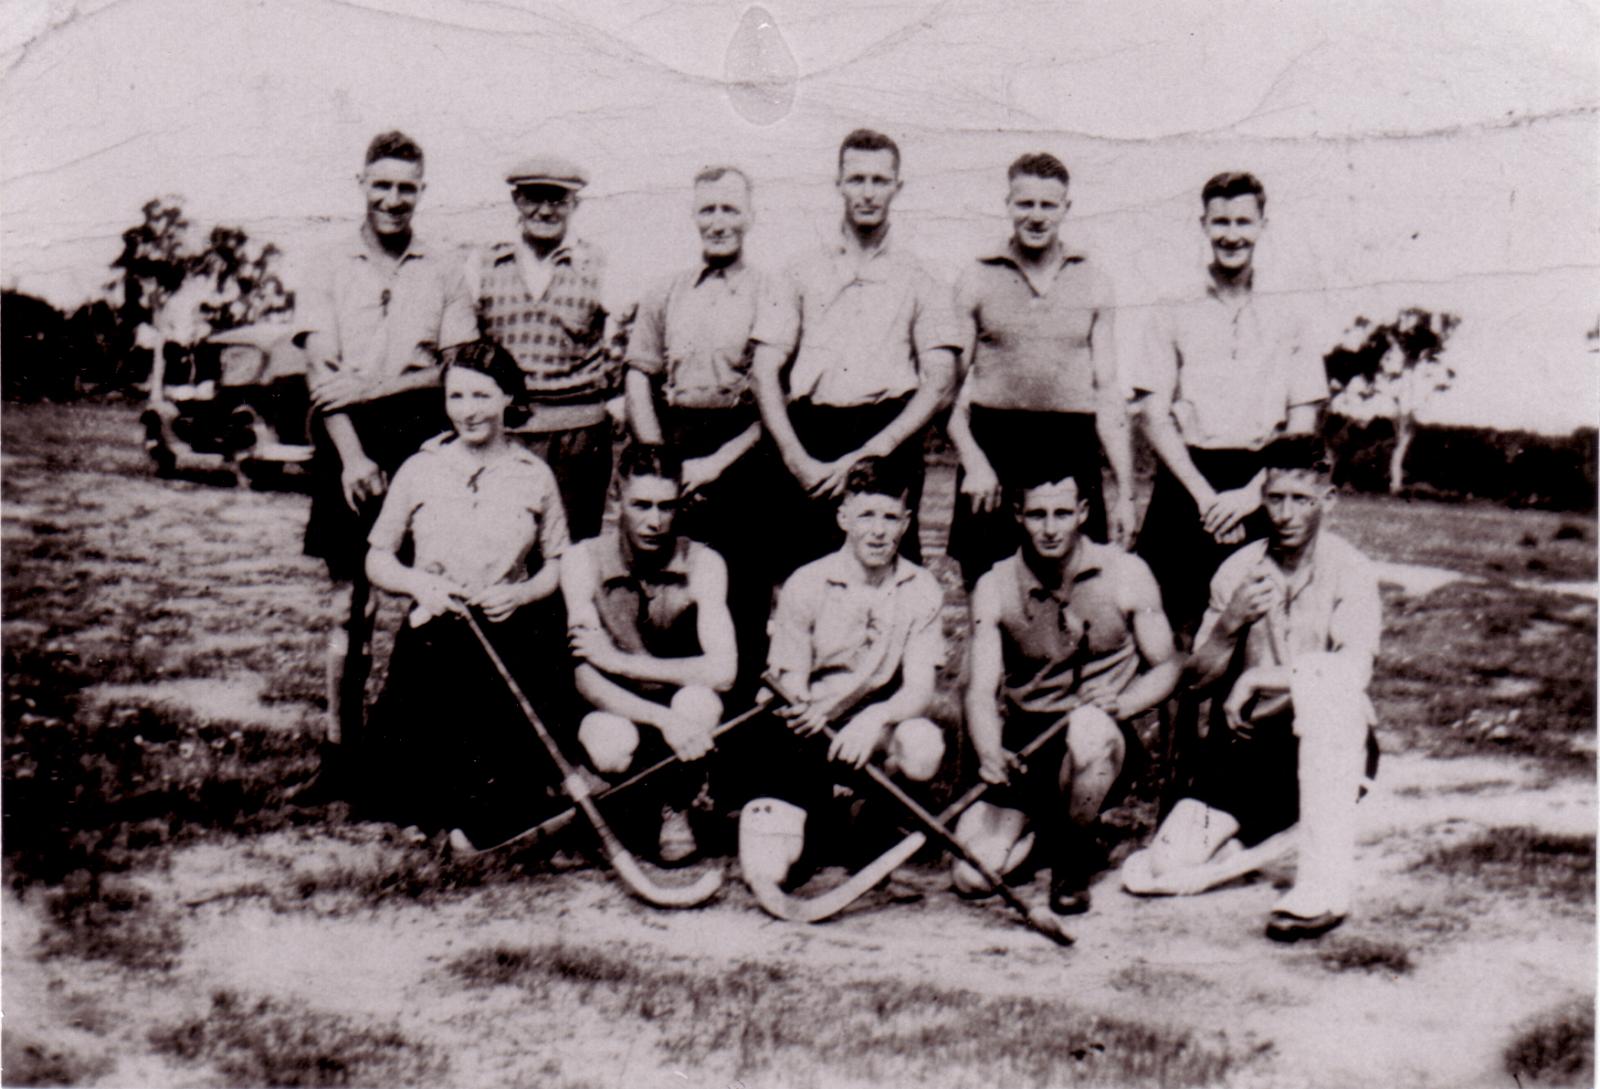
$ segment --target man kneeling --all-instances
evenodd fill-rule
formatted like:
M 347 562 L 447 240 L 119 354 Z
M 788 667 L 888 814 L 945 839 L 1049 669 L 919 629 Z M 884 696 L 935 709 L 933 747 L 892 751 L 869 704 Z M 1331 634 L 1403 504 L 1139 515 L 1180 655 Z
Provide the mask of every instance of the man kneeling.
M 837 518 L 846 538 L 842 548 L 798 569 L 784 584 L 774 616 L 768 672 L 789 701 L 781 712 L 791 732 L 770 731 L 752 774 L 769 796 L 748 803 L 741 816 L 741 862 L 747 875 L 780 883 L 799 856 L 806 817 L 830 803 L 836 778 L 820 762 L 821 747 L 812 737 L 825 726 L 842 722 L 826 752 L 827 760 L 858 768 L 880 753 L 887 772 L 913 782 L 927 782 L 936 775 L 946 750 L 942 730 L 925 715 L 934 695 L 935 673 L 945 653 L 940 618 L 944 594 L 931 572 L 899 556 L 900 542 L 910 522 L 907 482 L 891 479 L 880 459 L 862 458 L 849 472 Z
M 994 871 L 1004 874 L 1020 864 L 1038 840 L 1046 850 L 1052 869 L 1050 908 L 1059 914 L 1089 910 L 1088 882 L 1098 867 L 1091 831 L 1103 807 L 1113 801 L 1144 753 L 1128 721 L 1168 697 L 1181 668 L 1153 576 L 1143 561 L 1115 547 L 1093 543 L 1081 532 L 1089 509 L 1073 476 L 1025 486 L 1013 507 L 1024 531 L 1020 552 L 996 564 L 975 584 L 966 721 L 982 779 L 999 787 L 961 816 L 955 834 Z M 1011 754 L 1064 715 L 1070 716 L 1063 740 L 1044 747 L 1022 772 Z M 975 867 L 958 861 L 953 876 L 957 890 L 970 895 L 990 891 Z
M 1331 496 L 1327 465 L 1316 438 L 1282 439 L 1267 450 L 1263 502 L 1270 524 L 1269 537 L 1239 550 L 1219 568 L 1188 670 L 1198 687 L 1226 681 L 1205 745 L 1193 795 L 1176 804 L 1149 849 L 1129 857 L 1122 872 L 1125 888 L 1140 893 L 1195 893 L 1251 871 L 1294 848 L 1299 853 L 1295 884 L 1270 913 L 1266 934 L 1282 942 L 1317 936 L 1338 925 L 1349 911 L 1355 841 L 1355 807 L 1377 765 L 1373 709 L 1366 693 L 1381 631 L 1380 599 L 1374 567 L 1353 545 L 1321 527 Z
M 722 559 L 711 548 L 678 535 L 673 528 L 681 493 L 681 463 L 662 447 L 635 446 L 624 451 L 619 467 L 620 497 L 618 526 L 572 547 L 563 558 L 562 582 L 573 652 L 578 660 L 574 678 L 578 692 L 594 708 L 581 721 L 577 736 L 594 769 L 613 776 L 665 755 L 667 747 L 685 761 L 698 761 L 713 749 L 712 733 L 723 712 L 719 693 L 731 687 L 736 673 L 735 635 L 727 602 L 727 572 Z M 696 850 L 685 806 L 705 780 L 703 774 L 682 779 L 683 794 L 663 806 L 659 848 L 663 862 L 683 861 Z M 640 726 L 651 727 L 642 739 Z

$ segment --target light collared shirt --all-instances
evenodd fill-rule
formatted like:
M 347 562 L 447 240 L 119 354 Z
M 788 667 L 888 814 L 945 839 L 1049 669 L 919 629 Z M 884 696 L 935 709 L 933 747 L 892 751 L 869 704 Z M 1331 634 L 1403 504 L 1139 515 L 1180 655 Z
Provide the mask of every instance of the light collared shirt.
M 1307 343 L 1304 317 L 1297 303 L 1286 293 L 1263 293 L 1259 284 L 1240 294 L 1221 293 L 1208 277 L 1203 294 L 1155 309 L 1148 327 L 1147 341 L 1132 383 L 1135 390 L 1170 395 L 1174 420 L 1184 443 L 1195 448 L 1260 450 L 1283 432 L 1291 407 L 1321 403 L 1329 398 L 1322 356 Z
M 1019 553 L 996 564 L 983 578 L 997 594 L 1004 669 L 1003 693 L 1008 704 L 1026 712 L 1064 712 L 1100 694 L 1120 694 L 1138 674 L 1138 646 L 1125 603 L 1143 581 L 1153 599 L 1156 592 L 1153 578 L 1143 561 L 1115 547 L 1082 539 L 1060 586 L 1046 587 Z
M 295 329 L 328 336 L 336 347 L 338 371 L 361 377 L 368 401 L 397 392 L 439 384 L 440 370 L 435 350 L 475 339 L 478 331 L 473 300 L 462 273 L 459 255 L 415 234 L 398 263 L 373 251 L 360 231 L 317 254 L 296 290 Z M 332 371 L 320 360 L 312 360 L 308 380 L 313 388 Z
M 1350 654 L 1359 664 L 1362 678 L 1369 677 L 1381 635 L 1381 601 L 1374 566 L 1358 549 L 1334 533 L 1320 530 L 1309 559 L 1290 575 L 1282 571 L 1270 556 L 1266 539 L 1246 544 L 1223 563 L 1212 580 L 1210 602 L 1197 637 L 1197 647 L 1210 637 L 1236 590 L 1258 572 L 1265 573 L 1278 587 L 1272 609 L 1244 630 L 1244 667 L 1292 665 L 1298 657 L 1314 653 Z
M 414 567 L 444 576 L 472 591 L 525 579 L 531 571 L 562 554 L 569 546 L 567 522 L 554 475 L 543 461 L 519 445 L 510 443 L 496 459 L 486 464 L 467 451 L 453 434 L 431 439 L 396 472 L 367 541 L 374 547 L 397 552 L 408 533 L 414 545 Z
M 892 572 L 878 585 L 869 584 L 854 557 L 841 550 L 801 567 L 784 583 L 773 618 L 768 665 L 781 678 L 803 678 L 809 683 L 812 700 L 855 694 L 849 703 L 883 689 L 895 679 L 908 652 L 915 650 L 940 660 L 944 647 L 940 617 L 944 595 L 935 577 L 925 569 L 897 556 Z
M 764 277 L 741 259 L 718 269 L 705 264 L 680 273 L 642 299 L 632 329 L 626 357 L 627 366 L 662 381 L 664 399 L 669 406 L 694 409 L 735 407 L 750 400 L 751 337 Z
M 843 233 L 820 252 L 793 265 L 786 276 L 774 277 L 760 307 L 751 339 L 795 356 L 788 378 L 788 398 L 831 407 L 852 407 L 878 403 L 912 393 L 920 383 L 920 356 L 935 349 L 960 350 L 962 339 L 950 289 L 934 277 L 918 258 L 892 245 L 887 235 L 876 249 L 865 251 Z
M 1089 413 L 1096 410 L 1095 354 L 1109 357 L 1113 351 L 1110 325 L 1113 297 L 1110 282 L 1085 255 L 1061 250 L 1051 281 L 1036 285 L 1025 271 L 1014 241 L 966 268 L 956 285 L 957 311 L 964 324 L 973 404 L 992 409 Z

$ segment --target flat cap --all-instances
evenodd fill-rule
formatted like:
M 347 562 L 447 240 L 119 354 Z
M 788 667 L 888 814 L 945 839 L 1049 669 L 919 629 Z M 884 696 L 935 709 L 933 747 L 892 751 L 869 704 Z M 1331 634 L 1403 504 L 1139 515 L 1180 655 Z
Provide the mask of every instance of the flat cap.
M 576 190 L 583 188 L 588 180 L 583 170 L 568 160 L 555 156 L 536 156 L 517 163 L 506 175 L 506 182 L 513 187 L 544 185 Z

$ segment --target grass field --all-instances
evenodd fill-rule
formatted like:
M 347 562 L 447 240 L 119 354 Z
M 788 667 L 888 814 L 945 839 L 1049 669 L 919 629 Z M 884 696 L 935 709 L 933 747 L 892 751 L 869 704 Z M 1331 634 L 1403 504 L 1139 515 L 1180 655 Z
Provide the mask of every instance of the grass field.
M 304 497 L 153 479 L 122 407 L 7 407 L 4 452 L 4 1072 L 6 1085 L 790 1085 L 1583 1085 L 1593 1081 L 1595 602 L 1560 584 L 1595 577 L 1593 518 L 1343 496 L 1334 522 L 1378 560 L 1450 568 L 1469 576 L 1423 593 L 1385 587 L 1385 642 L 1373 689 L 1386 756 L 1378 793 L 1363 806 L 1360 906 L 1348 925 L 1312 947 L 1278 949 L 1259 937 L 1260 920 L 1288 869 L 1189 901 L 1136 900 L 1103 879 L 1065 952 L 1016 927 L 1000 904 L 958 902 L 941 867 L 919 864 L 906 875 L 923 898 L 903 904 L 876 892 L 832 924 L 787 927 L 761 914 L 736 878 L 709 908 L 674 914 L 642 908 L 579 856 L 527 855 L 468 865 L 389 827 L 351 822 L 341 807 L 287 805 L 286 794 L 315 771 L 321 722 L 321 650 L 330 619 L 322 571 L 298 554 Z M 1155 810 L 1148 786 L 1106 820 L 1119 853 L 1148 833 Z M 949 475 L 934 474 L 927 513 L 936 545 L 949 509 Z M 951 640 L 963 638 L 965 603 L 942 556 Z M 1020 890 L 1037 902 L 1044 878 Z

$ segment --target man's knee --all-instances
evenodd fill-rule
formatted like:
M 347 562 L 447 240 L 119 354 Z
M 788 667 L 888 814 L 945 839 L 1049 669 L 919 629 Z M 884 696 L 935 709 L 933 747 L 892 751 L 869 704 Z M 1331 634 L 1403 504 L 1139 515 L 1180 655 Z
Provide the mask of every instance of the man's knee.
M 640 740 L 637 726 L 628 719 L 610 712 L 594 711 L 586 715 L 579 726 L 578 739 L 596 770 L 607 775 L 626 771 L 631 765 Z
M 1019 866 L 1032 848 L 1034 838 L 1031 832 L 1025 835 L 1026 817 L 1021 811 L 979 802 L 961 815 L 954 831 L 956 839 L 993 872 L 1003 876 Z M 992 891 L 988 881 L 975 866 L 959 857 L 952 865 L 952 884 L 960 894 L 972 896 Z
M 1303 739 L 1310 737 L 1346 744 L 1364 743 L 1368 724 L 1365 670 L 1348 655 L 1329 653 L 1302 655 L 1293 664 L 1290 677 L 1291 702 L 1294 708 L 1294 733 Z
M 1067 747 L 1075 769 L 1081 770 L 1104 763 L 1120 768 L 1125 752 L 1126 744 L 1121 730 L 1109 714 L 1095 706 L 1083 706 L 1070 713 L 1066 739 Z
M 891 737 L 888 758 L 889 767 L 913 782 L 926 782 L 935 777 L 944 758 L 945 744 L 943 732 L 937 724 L 924 717 L 905 720 L 896 726 Z
M 709 728 L 713 727 L 720 723 L 723 712 L 722 700 L 717 693 L 707 687 L 698 685 L 692 685 L 681 688 L 673 697 L 669 704 L 673 711 Z

